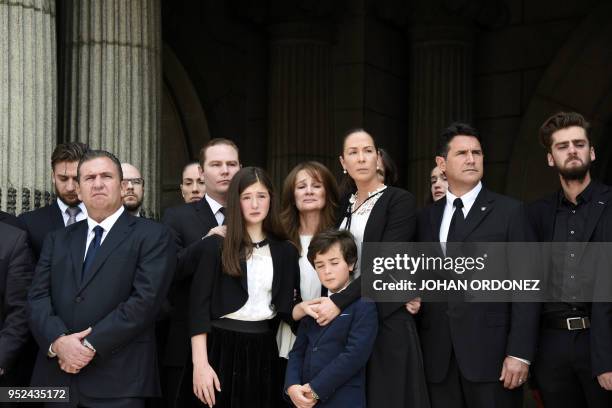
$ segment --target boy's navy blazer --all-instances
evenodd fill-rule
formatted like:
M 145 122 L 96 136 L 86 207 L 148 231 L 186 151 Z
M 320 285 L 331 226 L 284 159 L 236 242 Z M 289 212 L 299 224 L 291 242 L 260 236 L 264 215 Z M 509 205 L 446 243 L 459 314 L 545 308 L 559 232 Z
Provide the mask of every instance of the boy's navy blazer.
M 365 367 L 371 353 L 377 333 L 378 321 L 375 303 L 360 298 L 345 308 L 339 316 L 326 326 L 320 326 L 309 316 L 305 317 L 300 324 L 296 341 L 289 355 L 284 387 L 285 392 L 290 385 L 308 383 L 321 399 L 316 407 L 365 407 Z

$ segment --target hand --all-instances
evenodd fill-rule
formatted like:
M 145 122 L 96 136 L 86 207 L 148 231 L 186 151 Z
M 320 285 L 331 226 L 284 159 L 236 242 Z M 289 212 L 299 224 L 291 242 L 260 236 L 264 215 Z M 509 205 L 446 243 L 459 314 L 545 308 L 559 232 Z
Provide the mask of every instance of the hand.
M 318 308 L 318 307 L 321 303 L 321 298 L 318 298 L 307 301 L 304 301 L 300 304 L 302 309 L 305 314 L 311 317 L 316 320 L 320 317 L 319 316 L 317 312 Z
M 507 356 L 504 360 L 500 378 L 499 380 L 504 382 L 503 387 L 509 389 L 513 389 L 518 387 L 522 385 L 526 380 L 528 375 L 529 367 L 527 364 L 513 357 Z
M 287 389 L 287 393 L 291 399 L 294 405 L 298 408 L 310 408 L 314 406 L 318 401 L 311 397 L 310 392 L 311 390 L 309 386 L 305 386 L 297 384 L 291 386 Z
M 421 305 L 421 299 L 420 297 L 416 297 L 405 304 L 406 309 L 409 313 L 413 315 L 417 314 L 420 309 Z
M 213 228 L 211 228 L 206 236 L 207 237 L 208 237 L 215 234 L 221 236 L 221 237 L 225 237 L 227 229 L 227 226 L 225 225 L 220 225 L 222 226 L 217 226 Z
M 68 373 L 76 374 L 90 362 L 95 355 L 94 351 L 86 347 L 82 344 L 82 340 L 91 333 L 92 329 L 90 327 L 85 330 L 71 335 L 62 336 L 55 340 L 52 346 L 53 351 L 57 354 L 59 364 L 61 369 Z
M 200 401 L 212 407 L 215 403 L 215 389 L 219 392 L 221 392 L 220 382 L 217 375 L 212 367 L 207 363 L 205 364 L 195 364 L 193 372 L 193 391 L 194 393 Z
M 612 372 L 606 372 L 597 376 L 598 381 L 601 387 L 606 390 L 608 391 L 612 391 Z
M 318 314 L 317 322 L 320 326 L 324 326 L 328 324 L 339 315 L 341 311 L 333 302 L 329 297 L 319 297 L 320 302 L 318 306 L 314 307 L 315 312 Z

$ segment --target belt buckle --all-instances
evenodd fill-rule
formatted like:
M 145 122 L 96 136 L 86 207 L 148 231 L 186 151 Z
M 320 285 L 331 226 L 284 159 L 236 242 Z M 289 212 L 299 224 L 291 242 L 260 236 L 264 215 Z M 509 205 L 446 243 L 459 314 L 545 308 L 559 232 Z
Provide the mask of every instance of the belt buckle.
M 571 331 L 585 329 L 586 327 L 583 317 L 571 317 L 573 318 L 568 318 L 566 319 L 567 329 Z M 580 321 L 582 324 L 576 327 L 572 327 L 572 321 Z

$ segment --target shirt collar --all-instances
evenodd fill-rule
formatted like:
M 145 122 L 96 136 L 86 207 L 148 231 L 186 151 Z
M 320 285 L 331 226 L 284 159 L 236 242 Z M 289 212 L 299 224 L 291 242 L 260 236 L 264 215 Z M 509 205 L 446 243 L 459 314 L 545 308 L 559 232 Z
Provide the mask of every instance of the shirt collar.
M 99 223 L 88 216 L 87 220 L 89 231 L 91 232 L 95 226 L 99 225 L 103 228 L 104 232 L 109 232 L 115 223 L 125 210 L 123 206 L 119 206 L 121 207 L 114 213 L 109 216 Z
M 469 211 L 471 207 L 474 203 L 478 195 L 482 189 L 482 183 L 479 181 L 477 185 L 471 190 L 460 197 L 463 203 L 464 208 L 466 212 L 470 212 Z M 446 196 L 447 201 L 445 205 L 453 207 L 454 205 L 454 200 L 458 197 L 451 193 L 450 189 L 447 189 Z
M 584 203 L 588 203 L 592 199 L 594 187 L 593 186 L 594 182 L 590 181 L 589 183 L 581 193 L 577 195 L 576 199 L 577 205 Z M 569 205 L 573 206 L 574 204 L 569 201 L 565 196 L 563 189 L 559 190 L 558 203 L 560 205 L 566 204 L 564 205 Z
M 209 205 L 213 214 L 216 214 L 219 210 L 220 208 L 225 207 L 219 203 L 207 194 L 206 193 L 204 198 L 205 198 Z
M 56 198 L 56 200 L 62 214 L 66 214 L 66 209 L 70 207 L 61 200 L 62 199 Z M 81 201 L 78 205 L 78 206 L 81 210 L 82 214 L 84 214 L 87 218 L 87 211 L 85 206 Z
M 332 291 L 328 289 L 327 292 L 327 296 L 329 297 L 333 294 L 339 293 L 343 291 L 352 281 L 351 277 L 349 275 L 349 278 L 345 285 L 339 290 L 335 292 L 332 292 Z

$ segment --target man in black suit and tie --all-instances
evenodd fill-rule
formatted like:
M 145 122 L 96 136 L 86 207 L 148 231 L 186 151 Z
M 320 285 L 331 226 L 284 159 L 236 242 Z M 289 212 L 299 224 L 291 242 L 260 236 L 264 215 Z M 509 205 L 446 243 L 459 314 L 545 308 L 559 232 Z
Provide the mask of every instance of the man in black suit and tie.
M 522 403 L 522 387 L 535 353 L 537 330 L 537 306 L 524 303 L 469 303 L 458 300 L 440 303 L 426 302 L 421 307 L 420 332 L 426 377 L 430 394 L 432 408 L 449 408 L 460 407 L 479 408 L 520 407 Z M 423 210 L 418 219 L 419 242 L 441 242 L 444 248 L 446 242 L 528 242 L 531 236 L 524 207 L 520 202 L 492 192 L 482 186 L 483 166 L 483 152 L 477 130 L 466 124 L 454 123 L 442 133 L 436 160 L 439 168 L 446 173 L 449 187 L 446 196 Z
M 550 261 L 552 289 L 566 301 L 544 303 L 542 307 L 540 339 L 533 372 L 545 406 L 558 408 L 583 407 L 595 408 L 612 407 L 612 308 L 610 303 L 571 302 L 572 297 L 581 289 L 583 270 L 580 261 L 581 257 L 572 243 L 596 241 L 612 241 L 606 219 L 611 213 L 612 188 L 591 179 L 590 166 L 595 159 L 595 151 L 590 139 L 589 124 L 582 115 L 572 112 L 559 112 L 546 120 L 540 130 L 540 141 L 547 151 L 547 164 L 558 171 L 561 187 L 559 191 L 528 206 L 530 219 L 539 241 L 568 243 L 554 246 Z M 579 262 L 575 267 L 565 259 Z
M 77 164 L 88 148 L 86 144 L 75 142 L 71 142 L 63 144 L 59 144 L 54 150 L 51 157 L 52 173 L 52 180 L 57 198 L 52 204 L 20 215 L 19 220 L 23 227 L 27 231 L 29 240 L 36 259 L 39 258 L 45 237 L 49 232 L 72 224 L 87 218 L 86 209 L 77 195 Z
M 231 180 L 241 167 L 238 148 L 235 143 L 228 139 L 216 138 L 208 142 L 200 151 L 200 165 L 207 192 L 200 201 L 180 205 L 166 210 L 162 222 L 168 226 L 173 233 L 178 251 L 178 264 L 169 297 L 172 310 L 169 332 L 166 341 L 164 357 L 164 396 L 169 406 L 173 407 L 177 396 L 180 377 L 186 362 L 190 355 L 190 338 L 188 328 L 189 297 L 192 277 L 200 259 L 202 238 L 214 234 L 225 236 L 224 215 L 227 191 Z
M 30 327 L 40 347 L 32 379 L 32 386 L 70 386 L 70 406 L 91 407 L 144 407 L 144 398 L 159 396 L 160 392 L 154 331 L 156 318 L 169 288 L 176 261 L 176 254 L 170 231 L 163 225 L 128 214 L 123 207 L 121 187 L 122 174 L 119 161 L 110 153 L 98 150 L 85 153 L 78 166 L 77 174 L 79 195 L 87 209 L 88 219 L 51 233 L 46 238 L 28 298 L 30 313 Z
M 22 230 L 0 221 L 0 386 L 29 386 L 29 371 L 24 367 L 21 353 L 30 338 L 26 310 L 27 291 L 31 283 L 34 267 L 31 252 L 27 242 L 27 234 Z M 2 217 L 1 221 L 6 218 Z
M 0 211 L 0 222 L 6 224 L 11 225 L 18 228 L 23 229 L 23 226 L 15 216 L 3 211 Z

